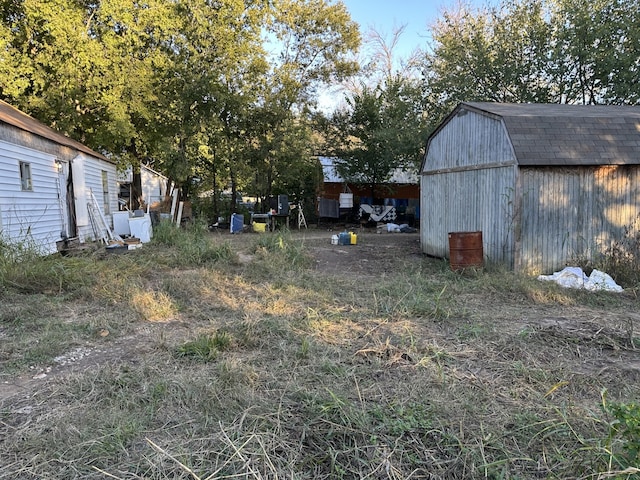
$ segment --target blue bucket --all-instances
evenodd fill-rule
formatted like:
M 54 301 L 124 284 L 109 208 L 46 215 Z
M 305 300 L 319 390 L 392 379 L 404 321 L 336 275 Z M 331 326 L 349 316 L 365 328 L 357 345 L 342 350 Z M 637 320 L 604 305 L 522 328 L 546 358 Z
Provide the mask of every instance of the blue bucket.
M 243 231 L 244 221 L 244 216 L 240 214 L 235 213 L 231 215 L 230 229 L 230 233 L 240 233 Z

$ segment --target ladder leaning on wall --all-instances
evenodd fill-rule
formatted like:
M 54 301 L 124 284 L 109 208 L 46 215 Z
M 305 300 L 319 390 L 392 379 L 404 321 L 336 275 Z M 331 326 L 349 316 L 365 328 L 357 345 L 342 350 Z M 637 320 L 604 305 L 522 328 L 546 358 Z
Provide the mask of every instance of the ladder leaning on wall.
M 112 232 L 101 209 L 92 189 L 90 189 L 90 200 L 88 203 L 88 209 L 90 222 L 93 230 L 95 240 L 101 240 L 103 243 L 108 244 L 112 241 L 122 241 L 122 238 Z

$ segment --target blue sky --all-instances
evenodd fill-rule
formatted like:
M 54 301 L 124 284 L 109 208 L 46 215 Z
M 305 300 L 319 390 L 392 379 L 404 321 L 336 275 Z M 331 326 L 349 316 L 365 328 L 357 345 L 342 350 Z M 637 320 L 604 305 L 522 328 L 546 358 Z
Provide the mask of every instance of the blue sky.
M 435 23 L 444 10 L 451 10 L 461 2 L 457 0 L 342 0 L 349 11 L 353 20 L 359 24 L 364 41 L 370 28 L 374 28 L 379 33 L 388 41 L 396 27 L 405 26 L 404 31 L 394 52 L 394 64 L 403 59 L 407 59 L 415 49 L 419 48 L 424 50 L 429 42 L 428 33 L 429 26 Z M 338 105 L 342 105 L 344 94 L 340 86 L 333 86 L 319 92 L 319 108 L 327 113 L 335 109 Z M 464 4 L 469 5 L 473 8 L 495 4 L 498 0 L 463 0 Z M 363 45 L 363 53 L 366 60 L 366 45 Z
M 424 48 L 427 42 L 427 30 L 429 25 L 434 23 L 444 9 L 451 9 L 457 4 L 458 0 L 342 0 L 349 11 L 353 20 L 360 24 L 363 36 L 365 36 L 368 29 L 373 26 L 378 32 L 390 36 L 395 26 L 401 26 L 406 24 L 405 30 L 400 39 L 397 54 L 403 57 L 407 56 L 417 47 Z M 465 3 L 475 7 L 488 4 L 488 0 L 466 0 Z

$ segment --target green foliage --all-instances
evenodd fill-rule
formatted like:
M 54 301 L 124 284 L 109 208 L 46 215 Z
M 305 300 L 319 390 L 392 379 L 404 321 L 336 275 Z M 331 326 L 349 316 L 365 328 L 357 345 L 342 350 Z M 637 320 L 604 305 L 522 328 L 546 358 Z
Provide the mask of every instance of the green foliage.
M 174 354 L 180 358 L 186 358 L 201 362 L 207 362 L 216 360 L 220 352 L 227 350 L 231 343 L 231 336 L 226 332 L 222 331 L 218 331 L 213 334 L 202 334 L 198 336 L 193 340 L 187 342 L 175 348 Z
M 444 11 L 432 29 L 434 44 L 431 52 L 425 54 L 424 64 L 426 73 L 424 85 L 433 127 L 460 101 L 533 102 L 551 102 L 552 86 L 542 79 L 549 75 L 548 53 L 550 46 L 550 26 L 546 23 L 544 1 L 535 0 L 526 2 L 504 1 L 499 7 L 474 10 L 464 7 Z
M 583 0 L 562 0 L 551 3 L 551 18 L 549 22 L 553 29 L 554 47 L 552 51 L 556 69 L 554 78 L 558 93 L 569 102 L 583 103 L 636 104 L 640 99 L 640 72 L 637 67 L 637 61 L 640 50 L 640 33 L 638 29 L 640 22 L 640 10 L 635 0 L 599 0 L 587 2 Z
M 149 161 L 191 196 L 199 189 L 240 190 L 258 180 L 266 182 L 257 193 L 268 196 L 275 185 L 293 192 L 295 173 L 280 182 L 277 177 L 283 172 L 306 171 L 311 145 L 306 115 L 317 85 L 349 76 L 358 67 L 349 54 L 359 46 L 359 32 L 343 3 L 331 4 L 323 0 L 229 1 L 217 2 L 154 0 L 142 3 L 131 0 L 117 0 L 106 2 L 79 2 L 75 0 L 10 0 L 0 3 L 0 53 L 4 68 L 0 72 L 0 96 L 50 126 L 98 151 L 107 151 L 124 164 Z M 283 47 L 279 55 L 271 53 L 276 47 Z M 281 40 L 269 44 L 269 37 Z
M 433 43 L 424 55 L 424 89 L 433 128 L 460 101 L 477 101 L 591 104 L 595 103 L 636 104 L 640 96 L 639 71 L 636 64 L 640 47 L 640 35 L 637 27 L 640 21 L 640 12 L 634 0 L 600 0 L 589 2 L 582 0 L 505 0 L 496 6 L 476 9 L 462 5 L 444 11 L 431 30 Z
M 372 407 L 369 413 L 373 421 L 377 433 L 391 436 L 392 437 L 400 437 L 405 434 L 411 432 L 423 432 L 432 427 L 432 419 L 426 405 L 419 403 L 412 403 L 406 404 L 396 403 L 392 403 L 388 405 Z
M 623 468 L 632 467 L 638 467 L 640 464 L 640 405 L 635 403 L 609 403 L 604 406 L 605 412 L 614 418 L 609 425 L 610 426 L 608 442 L 611 445 L 615 439 L 620 442 L 620 453 L 613 451 L 613 447 L 611 447 L 611 453 L 619 467 Z
M 338 172 L 351 182 L 367 185 L 371 188 L 372 196 L 376 196 L 376 186 L 387 181 L 397 168 L 415 169 L 423 153 L 425 135 L 422 111 L 422 93 L 417 82 L 398 76 L 392 76 L 373 88 L 363 85 L 361 91 L 346 99 L 350 109 L 335 112 L 331 120 L 331 136 L 336 138 L 333 152 L 338 159 L 336 166 Z
M 169 248 L 163 252 L 153 251 L 147 252 L 155 256 L 158 262 L 170 265 L 199 265 L 209 263 L 225 261 L 233 261 L 236 257 L 228 242 L 219 243 L 212 240 L 211 235 L 204 224 L 199 222 L 189 225 L 184 228 L 178 228 L 170 222 L 161 222 L 154 229 L 154 233 L 151 244 Z

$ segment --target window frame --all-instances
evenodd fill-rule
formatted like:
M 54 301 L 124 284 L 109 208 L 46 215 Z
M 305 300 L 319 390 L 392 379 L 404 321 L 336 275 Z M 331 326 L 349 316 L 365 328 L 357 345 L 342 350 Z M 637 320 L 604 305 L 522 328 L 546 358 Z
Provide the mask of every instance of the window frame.
M 21 188 L 22 191 L 33 191 L 33 183 L 32 176 L 31 163 L 24 161 L 19 161 L 19 169 Z
M 110 213 L 109 183 L 108 178 L 108 172 L 105 170 L 101 170 L 103 201 L 104 215 L 109 215 Z

